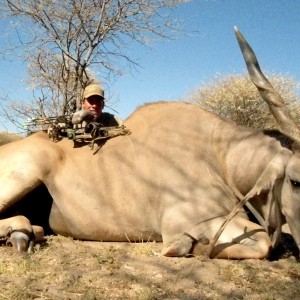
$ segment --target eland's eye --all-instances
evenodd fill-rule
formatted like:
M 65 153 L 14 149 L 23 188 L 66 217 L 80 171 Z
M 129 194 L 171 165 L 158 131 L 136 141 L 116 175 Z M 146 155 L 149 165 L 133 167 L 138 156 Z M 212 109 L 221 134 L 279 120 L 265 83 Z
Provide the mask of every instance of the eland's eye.
M 300 187 L 300 182 L 298 181 L 297 181 L 290 179 L 290 181 L 293 187 Z

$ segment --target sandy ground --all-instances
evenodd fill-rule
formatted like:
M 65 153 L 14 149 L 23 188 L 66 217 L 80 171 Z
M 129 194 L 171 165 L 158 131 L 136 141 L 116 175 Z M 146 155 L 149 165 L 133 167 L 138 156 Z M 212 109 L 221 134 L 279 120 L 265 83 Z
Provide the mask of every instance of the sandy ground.
M 293 242 L 291 238 L 287 236 L 285 242 L 278 251 L 280 258 L 272 261 L 264 260 L 245 260 L 241 261 L 225 260 L 212 260 L 204 256 L 185 258 L 168 258 L 161 256 L 160 252 L 162 248 L 162 243 L 113 243 L 85 242 L 59 236 L 49 236 L 44 244 L 36 246 L 36 253 L 20 255 L 14 249 L 4 246 L 0 247 L 0 274 L 1 292 L 0 299 L 260 299 L 300 299 L 300 265 L 292 254 Z

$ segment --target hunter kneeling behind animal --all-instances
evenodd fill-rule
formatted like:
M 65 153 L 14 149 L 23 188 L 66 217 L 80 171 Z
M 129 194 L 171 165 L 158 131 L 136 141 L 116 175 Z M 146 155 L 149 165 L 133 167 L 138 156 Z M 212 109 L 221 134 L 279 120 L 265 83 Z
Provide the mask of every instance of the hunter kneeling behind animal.
M 104 92 L 103 88 L 97 85 L 90 85 L 85 88 L 83 93 L 82 106 L 82 110 L 75 113 L 72 118 L 72 124 L 79 124 L 85 121 L 90 121 L 99 123 L 105 126 L 118 126 L 122 125 L 122 120 L 114 115 L 107 112 L 102 112 L 103 108 L 104 108 L 105 102 Z

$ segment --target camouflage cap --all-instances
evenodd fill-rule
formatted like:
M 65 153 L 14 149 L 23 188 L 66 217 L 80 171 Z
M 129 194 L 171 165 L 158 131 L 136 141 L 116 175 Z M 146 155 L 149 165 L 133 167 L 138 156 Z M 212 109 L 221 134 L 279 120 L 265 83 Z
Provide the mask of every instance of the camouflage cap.
M 99 96 L 103 98 L 104 100 L 104 92 L 103 88 L 97 85 L 90 85 L 86 87 L 83 94 L 83 98 L 86 99 L 92 96 Z

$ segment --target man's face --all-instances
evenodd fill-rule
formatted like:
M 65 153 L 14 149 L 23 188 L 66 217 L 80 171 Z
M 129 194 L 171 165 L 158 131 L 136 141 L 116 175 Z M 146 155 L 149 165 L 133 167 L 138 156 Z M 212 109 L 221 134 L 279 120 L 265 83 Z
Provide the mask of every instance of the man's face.
M 102 97 L 96 96 L 92 96 L 84 100 L 83 103 L 83 109 L 91 111 L 96 117 L 100 115 L 101 115 L 103 107 L 104 107 L 104 101 Z

